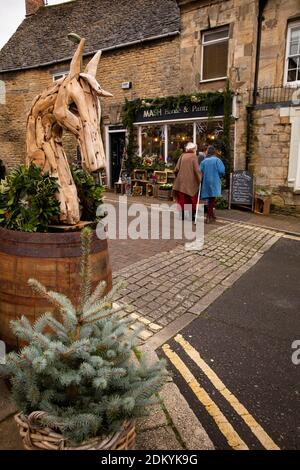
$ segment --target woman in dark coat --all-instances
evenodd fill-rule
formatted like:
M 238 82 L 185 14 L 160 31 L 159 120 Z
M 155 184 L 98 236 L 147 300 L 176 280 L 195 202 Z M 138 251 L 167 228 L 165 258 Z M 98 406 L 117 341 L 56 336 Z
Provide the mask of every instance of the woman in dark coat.
M 182 219 L 184 219 L 185 206 L 189 204 L 192 208 L 192 217 L 195 221 L 195 217 L 198 195 L 199 188 L 201 181 L 201 175 L 196 154 L 197 149 L 197 145 L 189 142 L 186 147 L 186 152 L 182 154 L 177 163 L 175 171 L 176 177 L 173 188 L 175 192 L 177 202 L 180 206 Z

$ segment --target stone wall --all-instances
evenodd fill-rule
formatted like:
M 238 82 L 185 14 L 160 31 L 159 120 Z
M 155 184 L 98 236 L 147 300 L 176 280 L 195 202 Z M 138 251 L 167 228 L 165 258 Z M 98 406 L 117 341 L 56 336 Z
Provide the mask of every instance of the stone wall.
M 251 161 L 255 171 L 257 185 L 265 187 L 272 188 L 279 186 L 287 186 L 289 155 L 289 146 L 291 131 L 288 117 L 280 117 L 280 108 L 275 109 L 262 109 L 254 111 L 254 138 L 253 153 Z
M 264 20 L 262 28 L 261 53 L 260 60 L 259 83 L 259 87 L 270 86 L 283 86 L 284 82 L 284 74 L 286 47 L 288 20 L 300 19 L 300 4 L 299 0 L 287 0 L 273 1 L 269 0 L 264 11 Z
M 139 97 L 153 97 L 169 95 L 176 95 L 180 93 L 179 54 L 179 36 L 171 39 L 103 54 L 100 62 L 97 78 L 104 89 L 114 94 L 113 98 L 106 98 L 102 100 L 102 115 L 104 124 L 115 124 L 120 122 L 122 106 L 126 98 L 131 99 Z M 0 78 L 5 84 L 5 99 L 0 99 L 0 155 L 9 169 L 24 160 L 25 152 L 26 117 L 35 96 L 53 84 L 52 74 L 67 71 L 70 63 L 62 63 L 55 67 L 0 74 Z M 65 142 L 68 156 L 72 158 L 76 155 L 76 143 L 73 137 L 65 133 Z M 126 81 L 132 81 L 133 85 L 132 90 L 122 90 L 121 84 Z
M 188 2 L 184 0 L 178 1 L 181 8 L 181 88 L 184 93 L 190 93 L 196 90 L 201 91 L 213 91 L 225 88 L 226 82 L 221 80 L 206 82 L 200 82 L 201 52 L 201 42 L 202 32 L 210 28 L 230 25 L 230 32 L 228 62 L 228 74 L 232 90 L 239 93 L 238 112 L 239 118 L 236 123 L 235 169 L 245 169 L 246 139 L 246 107 L 248 95 L 245 91 L 253 85 L 255 61 L 257 4 L 257 0 L 229 0 L 213 2 L 201 1 Z
M 263 109 L 256 109 L 254 112 L 254 121 L 253 130 L 254 138 L 253 153 L 251 159 L 250 168 L 255 174 L 257 188 L 266 189 L 271 193 L 272 199 L 272 209 L 277 212 L 284 213 L 300 214 L 300 194 L 295 194 L 288 184 L 288 174 L 291 133 L 291 126 L 289 117 L 281 116 L 279 107 L 275 108 Z

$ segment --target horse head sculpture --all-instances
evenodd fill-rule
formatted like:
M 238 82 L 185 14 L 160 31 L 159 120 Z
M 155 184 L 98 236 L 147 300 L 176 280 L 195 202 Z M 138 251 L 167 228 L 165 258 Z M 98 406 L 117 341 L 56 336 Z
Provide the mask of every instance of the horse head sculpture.
M 60 222 L 74 225 L 80 220 L 79 205 L 76 187 L 74 183 L 68 161 L 63 147 L 62 136 L 64 129 L 70 131 L 76 138 L 80 147 L 83 167 L 90 172 L 105 168 L 106 162 L 104 149 L 100 131 L 101 111 L 99 96 L 112 97 L 110 93 L 102 89 L 96 78 L 96 74 L 102 51 L 97 52 L 88 64 L 83 72 L 81 72 L 82 56 L 86 40 L 82 38 L 72 60 L 69 75 L 61 79 L 35 99 L 29 113 L 27 124 L 26 153 L 26 160 L 27 164 L 33 163 L 41 167 L 43 171 L 57 178 L 60 186 L 58 197 L 60 202 Z

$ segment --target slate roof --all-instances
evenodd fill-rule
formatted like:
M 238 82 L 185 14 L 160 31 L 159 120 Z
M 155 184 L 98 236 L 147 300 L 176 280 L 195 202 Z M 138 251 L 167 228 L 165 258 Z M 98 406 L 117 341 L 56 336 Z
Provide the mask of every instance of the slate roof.
M 117 47 L 125 43 L 149 40 L 154 36 L 172 34 L 180 30 L 180 23 L 179 10 L 175 0 L 74 0 L 70 2 L 41 8 L 35 14 L 26 18 L 0 52 L 0 72 L 25 68 L 33 68 L 70 59 L 74 52 L 74 45 L 67 38 L 67 33 L 74 32 L 87 39 L 85 53 L 91 53 L 97 50 Z

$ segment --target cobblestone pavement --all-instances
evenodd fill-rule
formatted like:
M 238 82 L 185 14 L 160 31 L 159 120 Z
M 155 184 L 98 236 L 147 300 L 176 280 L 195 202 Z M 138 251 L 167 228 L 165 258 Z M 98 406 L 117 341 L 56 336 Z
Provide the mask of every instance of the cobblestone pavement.
M 122 307 L 121 315 L 132 319 L 131 329 L 140 329 L 139 338 L 144 342 L 187 313 L 191 315 L 198 315 L 228 288 L 268 250 L 282 235 L 270 230 L 238 223 L 229 223 L 215 229 L 206 236 L 204 248 L 198 252 L 186 251 L 182 245 L 167 253 L 161 253 L 131 265 L 114 274 L 114 282 L 126 280 L 126 288 L 116 296 L 116 303 Z

